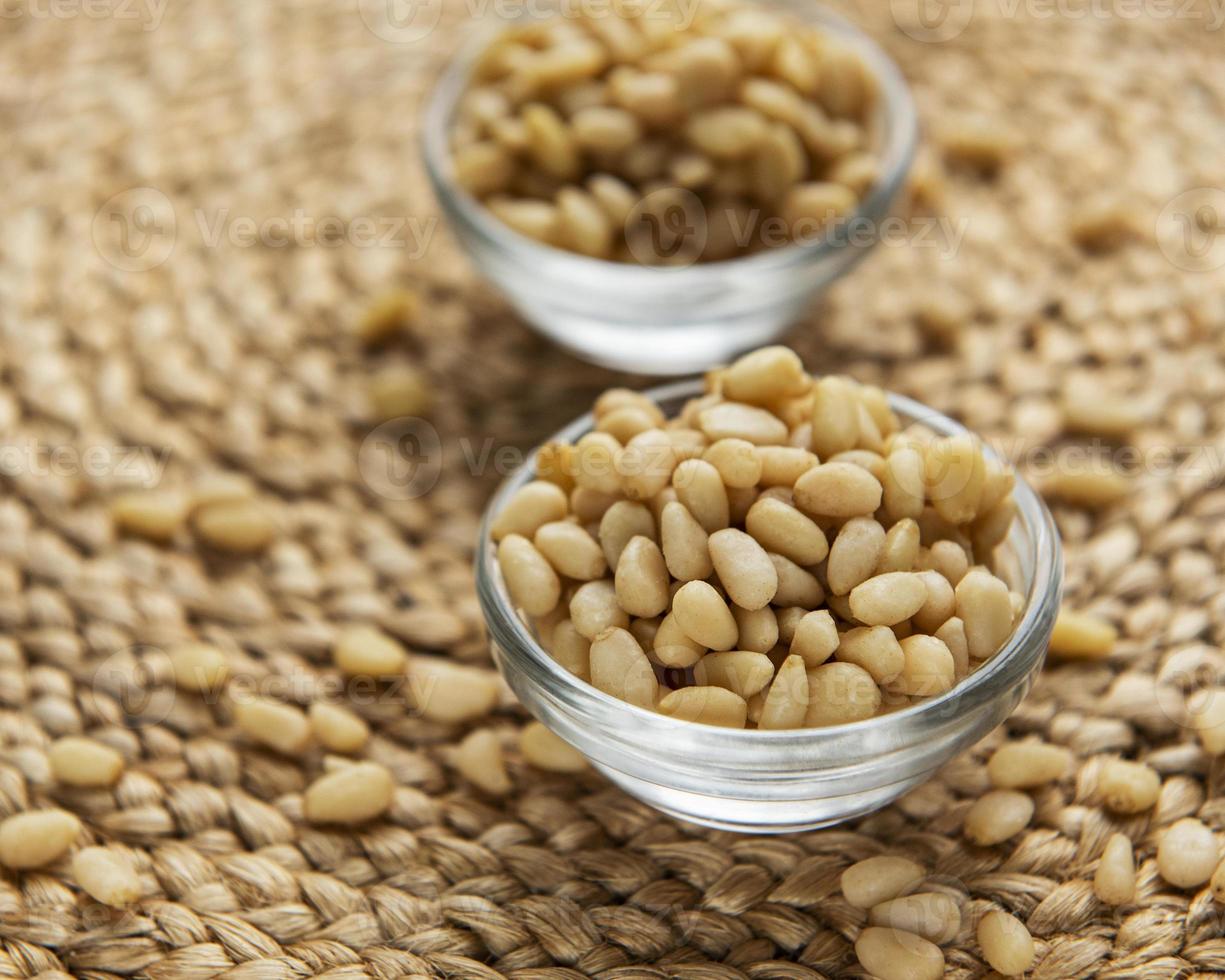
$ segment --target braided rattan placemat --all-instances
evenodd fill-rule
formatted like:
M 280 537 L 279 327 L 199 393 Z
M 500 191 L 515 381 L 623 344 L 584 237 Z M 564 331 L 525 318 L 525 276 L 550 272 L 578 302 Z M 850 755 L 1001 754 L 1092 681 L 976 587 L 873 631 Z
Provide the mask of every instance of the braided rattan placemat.
M 448 764 L 460 730 L 415 718 L 392 698 L 360 707 L 376 731 L 366 753 L 392 769 L 400 786 L 388 818 L 352 834 L 307 826 L 300 795 L 322 758 L 281 758 L 238 737 L 223 706 L 172 694 L 160 645 L 193 634 L 227 649 L 246 677 L 304 701 L 333 677 L 327 654 L 339 623 L 373 620 L 417 650 L 488 663 L 468 564 L 480 505 L 508 460 L 620 379 L 573 361 L 528 333 L 455 252 L 423 184 L 413 133 L 422 89 L 478 3 L 449 3 L 437 31 L 412 43 L 372 4 L 335 1 L 7 4 L 0 25 L 0 121 L 9 139 L 0 159 L 0 426 L 4 448 L 0 535 L 0 814 L 52 804 L 80 813 L 90 838 L 129 847 L 146 894 L 130 911 L 109 911 L 80 895 L 64 863 L 0 881 L 0 974 L 157 977 L 450 976 L 859 977 L 851 945 L 864 920 L 836 888 L 846 864 L 889 849 L 915 856 L 975 906 L 1011 909 L 1038 938 L 1037 977 L 1205 977 L 1225 970 L 1225 917 L 1208 892 L 1180 893 L 1155 873 L 1155 835 L 1185 814 L 1225 829 L 1221 769 L 1182 724 L 1185 695 L 1221 672 L 1225 494 L 1217 488 L 1225 442 L 1225 258 L 1215 237 L 1222 191 L 1183 192 L 1223 179 L 1225 94 L 1217 4 L 951 3 L 942 22 L 917 20 L 909 0 L 854 13 L 896 56 L 916 89 L 928 140 L 901 238 L 879 248 L 791 338 L 814 370 L 840 369 L 920 397 L 1000 440 L 1035 477 L 1096 441 L 1063 433 L 1062 397 L 1119 395 L 1141 415 L 1126 452 L 1105 446 L 1132 475 L 1132 493 L 1106 510 L 1061 507 L 1070 602 L 1113 620 L 1123 635 L 1108 662 L 1054 666 L 1009 725 L 1073 748 L 1081 774 L 1040 793 L 1034 826 L 1006 846 L 969 849 L 958 833 L 967 805 L 986 785 L 982 746 L 895 807 L 850 826 L 784 838 L 743 838 L 676 824 L 595 778 L 550 776 L 522 764 L 513 743 L 524 716 L 507 701 L 491 723 L 505 735 L 515 792 L 498 801 L 468 788 Z M 106 501 L 133 482 L 175 486 L 216 468 L 250 473 L 278 520 L 277 540 L 262 557 L 236 560 L 202 550 L 186 533 L 166 547 L 114 535 Z M 375 373 L 403 362 L 425 372 L 444 452 L 440 480 L 425 496 L 381 495 L 357 459 L 372 425 L 366 390 Z M 67 791 L 50 780 L 45 751 L 52 738 L 79 731 L 122 749 L 129 766 L 114 790 Z M 1097 806 L 1089 787 L 1095 759 L 1117 752 L 1148 760 L 1165 781 L 1153 812 L 1121 821 Z M 363 308 L 398 284 L 419 290 L 424 310 L 402 341 L 369 353 L 351 335 Z M 1095 902 L 1089 880 L 1105 839 L 1116 829 L 1134 838 L 1140 867 L 1136 904 L 1112 911 Z M 950 977 L 986 974 L 969 925 L 947 951 Z

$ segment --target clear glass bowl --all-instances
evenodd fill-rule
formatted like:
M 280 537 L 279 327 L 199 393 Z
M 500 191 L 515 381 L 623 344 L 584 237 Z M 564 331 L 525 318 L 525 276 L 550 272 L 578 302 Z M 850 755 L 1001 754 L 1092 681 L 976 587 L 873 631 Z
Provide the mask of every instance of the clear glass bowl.
M 583 357 L 606 366 L 645 374 L 670 375 L 694 373 L 775 339 L 798 318 L 815 295 L 861 260 L 874 243 L 912 161 L 917 134 L 916 116 L 910 92 L 894 63 L 866 35 L 829 11 L 798 0 L 779 0 L 775 5 L 834 34 L 858 52 L 877 82 L 878 107 L 872 139 L 881 165 L 880 178 L 847 221 L 845 231 L 809 245 L 773 248 L 747 257 L 680 268 L 640 266 L 594 259 L 544 245 L 510 229 L 453 182 L 447 136 L 456 106 L 465 89 L 473 63 L 495 32 L 486 30 L 465 46 L 442 74 L 428 100 L 422 126 L 422 151 L 430 181 L 456 236 L 479 270 L 501 289 L 525 320 L 556 342 Z
M 800 730 L 734 730 L 681 721 L 614 699 L 566 671 L 542 648 L 513 605 L 502 578 L 490 536 L 491 520 L 522 485 L 534 477 L 534 454 L 501 487 L 488 506 L 481 529 L 476 559 L 477 587 L 496 662 L 520 701 L 545 725 L 584 754 L 600 772 L 631 795 L 672 816 L 721 829 L 761 833 L 798 831 L 823 826 L 877 810 L 924 781 L 937 769 L 1003 722 L 1025 695 L 1042 664 L 1059 605 L 1062 575 L 1061 546 L 1052 518 L 1041 498 L 1019 478 L 1015 488 L 1018 516 L 1000 552 L 1013 587 L 1026 597 L 1024 610 L 1016 630 L 1000 652 L 947 693 L 895 713 L 851 724 Z M 910 399 L 891 394 L 890 403 L 904 423 L 920 422 L 943 436 L 967 431 L 964 427 Z M 670 416 L 703 389 L 700 381 L 684 381 L 647 392 Z M 553 439 L 574 442 L 592 428 L 589 414 L 561 430 Z

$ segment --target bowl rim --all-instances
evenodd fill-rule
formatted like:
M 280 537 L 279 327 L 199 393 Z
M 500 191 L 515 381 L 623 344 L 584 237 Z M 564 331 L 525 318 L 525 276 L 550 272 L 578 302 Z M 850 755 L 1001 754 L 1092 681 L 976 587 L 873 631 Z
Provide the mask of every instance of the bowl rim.
M 447 135 L 454 112 L 466 88 L 472 67 L 488 43 L 509 24 L 535 16 L 527 9 L 517 17 L 501 18 L 474 31 L 447 62 L 426 96 L 419 141 L 426 173 L 443 208 L 466 223 L 477 234 L 500 251 L 520 251 L 526 264 L 548 261 L 583 282 L 615 275 L 625 280 L 617 288 L 632 284 L 680 286 L 743 271 L 758 273 L 817 263 L 855 246 L 859 260 L 877 243 L 877 234 L 862 248 L 846 240 L 845 229 L 857 220 L 866 218 L 876 226 L 886 217 L 912 166 L 918 143 L 918 117 L 913 96 L 898 66 L 866 32 L 821 4 L 801 4 L 793 0 L 763 0 L 762 6 L 775 7 L 834 32 L 854 47 L 877 82 L 884 128 L 880 176 L 852 213 L 846 216 L 841 232 L 814 245 L 796 244 L 767 249 L 757 254 L 679 267 L 638 265 L 590 257 L 539 242 L 510 228 L 452 179 Z
M 894 712 L 859 721 L 820 727 L 774 730 L 725 728 L 679 719 L 617 699 L 567 671 L 539 644 L 515 610 L 498 567 L 491 531 L 493 519 L 522 485 L 533 479 L 539 446 L 505 479 L 487 505 L 481 522 L 474 559 L 478 597 L 492 639 L 505 651 L 510 643 L 525 654 L 523 660 L 536 683 L 551 697 L 577 713 L 590 709 L 620 712 L 650 728 L 692 737 L 697 732 L 705 744 L 747 749 L 755 746 L 793 747 L 837 740 L 848 735 L 869 734 L 940 719 L 951 708 L 958 708 L 957 714 L 968 714 L 1024 681 L 1046 655 L 1046 642 L 1036 651 L 1034 639 L 1051 631 L 1061 598 L 1063 572 L 1061 542 L 1054 520 L 1043 499 L 1018 473 L 1013 491 L 1017 516 L 1033 539 L 1034 571 L 1023 615 L 1003 647 L 979 668 L 943 694 Z M 889 404 L 910 424 L 920 422 L 942 435 L 974 434 L 965 426 L 917 401 L 888 391 Z M 703 378 L 695 377 L 648 389 L 641 392 L 660 405 L 705 393 Z M 590 411 L 545 440 L 572 442 L 593 428 L 594 416 Z M 1000 455 L 983 440 L 984 454 L 1001 463 Z

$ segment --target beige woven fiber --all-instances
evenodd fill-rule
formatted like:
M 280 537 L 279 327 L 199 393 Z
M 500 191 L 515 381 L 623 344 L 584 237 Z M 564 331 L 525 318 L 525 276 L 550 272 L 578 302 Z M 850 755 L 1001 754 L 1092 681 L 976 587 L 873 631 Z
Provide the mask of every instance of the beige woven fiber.
M 328 977 L 679 978 L 683 980 L 864 977 L 852 946 L 868 919 L 841 897 L 838 875 L 852 862 L 884 852 L 912 856 L 964 907 L 962 932 L 945 950 L 949 978 L 990 976 L 973 929 L 984 913 L 1003 908 L 1027 923 L 1037 942 L 1036 978 L 1202 979 L 1225 972 L 1225 911 L 1206 886 L 1180 890 L 1159 877 L 1154 854 L 1163 829 L 1190 814 L 1225 832 L 1224 770 L 1187 725 L 1187 704 L 1225 674 L 1225 489 L 1225 77 L 1220 3 L 998 0 L 946 4 L 942 25 L 918 19 L 922 2 L 836 3 L 884 44 L 915 88 L 925 141 L 896 231 L 788 337 L 814 372 L 841 371 L 919 398 L 992 438 L 1051 497 L 1067 547 L 1067 603 L 1114 623 L 1121 636 L 1107 660 L 1052 664 L 1007 728 L 1069 747 L 1077 762 L 1065 780 L 1036 792 L 1032 825 L 1005 845 L 971 847 L 960 832 L 967 807 L 988 788 L 984 762 L 1001 731 L 890 809 L 847 826 L 794 836 L 750 838 L 678 824 L 629 799 L 594 774 L 547 774 L 524 761 L 516 735 L 528 719 L 509 696 L 475 724 L 431 720 L 412 710 L 412 686 L 343 684 L 330 656 L 344 625 L 375 624 L 417 656 L 448 658 L 492 671 L 469 566 L 482 503 L 520 451 L 577 415 L 605 386 L 643 383 L 578 363 L 531 334 L 456 251 L 426 186 L 415 146 L 418 109 L 433 74 L 484 5 L 472 0 L 421 3 L 440 23 L 423 39 L 397 33 L 382 0 L 14 0 L 0 27 L 0 689 L 0 816 L 60 806 L 83 821 L 77 847 L 105 843 L 138 872 L 141 900 L 120 910 L 98 904 L 77 886 L 70 858 L 0 878 L 0 976 L 264 980 Z M 305 822 L 304 789 L 336 762 L 316 744 L 282 755 L 237 728 L 232 698 L 175 690 L 171 652 L 189 638 L 221 649 L 241 690 L 301 706 L 324 699 L 360 714 L 372 732 L 360 755 L 390 769 L 397 788 L 384 816 L 350 830 Z M 174 509 L 223 473 L 250 481 L 263 548 L 235 555 Z M 72 788 L 52 778 L 48 749 L 64 735 L 87 735 L 120 751 L 126 766 L 115 786 Z M 1164 781 L 1153 810 L 1120 818 L 1100 806 L 1095 773 L 1113 755 L 1147 761 Z M 454 749 L 473 727 L 492 728 L 504 751 L 512 790 L 491 797 L 458 775 Z M 1112 832 L 1135 842 L 1136 901 L 1113 910 L 1095 900 L 1091 878 Z M 415 291 L 421 310 L 398 338 L 371 349 L 355 336 L 362 314 L 396 288 Z M 171 518 L 168 542 L 117 530 L 110 507 L 122 492 L 152 489 Z M 435 427 L 442 453 L 377 428 L 390 391 Z M 1095 457 L 1116 468 L 1117 499 L 1082 501 L 1066 476 Z M 1118 432 L 1087 408 L 1103 405 L 1128 417 Z

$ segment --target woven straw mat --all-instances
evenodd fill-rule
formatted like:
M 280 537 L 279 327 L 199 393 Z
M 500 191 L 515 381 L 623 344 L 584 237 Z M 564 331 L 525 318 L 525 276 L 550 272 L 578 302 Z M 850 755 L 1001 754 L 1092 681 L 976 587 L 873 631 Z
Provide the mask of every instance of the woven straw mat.
M 876 249 L 789 338 L 815 371 L 841 370 L 920 398 L 1000 441 L 1028 473 L 1096 440 L 1062 432 L 1064 394 L 1114 394 L 1144 411 L 1125 448 L 1132 491 L 1109 508 L 1055 506 L 1067 547 L 1067 602 L 1116 623 L 1121 638 L 1107 661 L 1053 665 L 1007 727 L 1070 747 L 1078 771 L 1040 793 L 1029 830 L 990 850 L 966 846 L 959 831 L 967 807 L 987 787 L 983 761 L 1001 731 L 890 809 L 838 828 L 771 839 L 709 831 L 662 817 L 592 775 L 549 775 L 523 763 L 515 737 L 527 718 L 508 696 L 485 724 L 504 737 L 514 792 L 494 799 L 464 783 L 451 764 L 462 728 L 425 721 L 392 699 L 358 707 L 374 731 L 364 754 L 392 770 L 398 789 L 386 818 L 349 833 L 302 820 L 302 790 L 324 767 L 320 750 L 284 758 L 237 734 L 226 705 L 172 692 L 163 648 L 189 636 L 227 650 L 239 675 L 304 704 L 336 679 L 328 655 L 341 623 L 375 622 L 415 652 L 490 666 L 469 565 L 480 509 L 509 459 L 578 413 L 607 385 L 644 383 L 579 363 L 532 335 L 456 251 L 423 181 L 414 132 L 423 91 L 479 4 L 448 3 L 437 31 L 415 44 L 382 38 L 351 0 L 187 0 L 171 4 L 6 4 L 0 27 L 1 118 L 9 147 L 0 157 L 0 420 L 4 449 L 0 534 L 0 814 L 58 805 L 82 817 L 85 839 L 125 849 L 139 870 L 144 898 L 122 912 L 94 904 L 73 883 L 69 860 L 0 880 L 0 976 L 309 977 L 862 977 L 851 946 L 866 918 L 842 900 L 837 879 L 847 864 L 886 851 L 912 856 L 967 904 L 963 933 L 945 949 L 951 978 L 988 975 L 971 924 L 995 906 L 1026 920 L 1039 948 L 1033 977 L 1205 977 L 1225 971 L 1225 915 L 1206 890 L 1180 891 L 1158 877 L 1153 854 L 1162 828 L 1189 814 L 1225 831 L 1222 764 L 1204 753 L 1184 722 L 1188 695 L 1221 674 L 1225 492 L 1217 488 L 1225 427 L 1225 263 L 1209 239 L 1225 150 L 1225 75 L 1208 5 L 953 4 L 955 37 L 928 40 L 904 2 L 845 9 L 886 45 L 914 86 L 926 136 L 905 213 L 914 234 Z M 107 501 L 151 476 L 173 489 L 218 470 L 248 473 L 276 521 L 276 540 L 259 557 L 228 557 L 200 546 L 186 529 L 165 546 L 115 533 Z M 444 452 L 438 485 L 420 498 L 375 493 L 357 461 L 372 422 L 370 379 L 401 364 L 423 373 Z M 83 732 L 122 751 L 127 769 L 113 790 L 70 790 L 49 777 L 50 740 Z M 1101 809 L 1092 790 L 1095 767 L 1112 754 L 1144 759 L 1163 775 L 1154 810 L 1121 820 Z M 1120 830 L 1137 844 L 1137 901 L 1116 911 L 1096 902 L 1089 882 L 1106 838 Z M 417 290 L 422 316 L 385 350 L 363 350 L 352 326 L 390 288 Z M 333 236 L 252 245 L 243 224 L 293 216 L 341 222 Z M 118 212 L 141 247 L 116 253 L 110 220 Z

